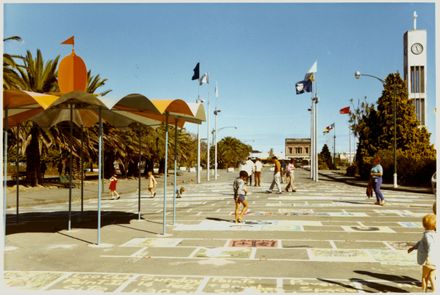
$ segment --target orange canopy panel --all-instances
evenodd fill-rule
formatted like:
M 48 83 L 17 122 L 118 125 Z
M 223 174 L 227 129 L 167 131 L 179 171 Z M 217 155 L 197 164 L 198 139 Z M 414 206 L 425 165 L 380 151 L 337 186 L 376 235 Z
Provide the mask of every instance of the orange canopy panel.
M 27 91 L 17 90 L 3 90 L 3 106 L 5 111 L 7 108 L 8 118 L 8 127 L 14 127 L 21 123 L 26 121 L 30 118 L 42 112 L 55 102 L 58 98 L 58 96 Z
M 73 49 L 71 54 L 63 58 L 60 63 L 58 69 L 58 84 L 61 92 L 66 93 L 74 91 L 86 91 L 87 87 L 87 71 L 86 66 L 84 62 L 80 57 L 75 54 Z
M 145 96 L 141 94 L 138 94 L 134 93 L 125 96 L 118 101 L 112 108 L 113 109 L 128 111 L 136 111 L 149 112 L 157 114 L 161 114 L 160 110 Z
M 10 109 L 26 109 L 42 107 L 43 109 L 47 109 L 58 97 L 58 96 L 53 95 L 20 90 L 3 90 L 3 107 Z
M 193 115 L 189 106 L 188 105 L 184 100 L 178 99 L 171 100 L 171 99 L 162 100 L 156 99 L 151 99 L 152 102 L 162 114 L 165 114 L 166 112 L 192 116 Z

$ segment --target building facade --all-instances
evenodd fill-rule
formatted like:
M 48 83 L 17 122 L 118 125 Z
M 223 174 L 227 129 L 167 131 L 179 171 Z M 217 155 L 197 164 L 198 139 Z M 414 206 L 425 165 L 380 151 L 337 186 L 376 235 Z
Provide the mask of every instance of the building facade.
M 295 159 L 297 162 L 306 160 L 309 164 L 310 163 L 311 151 L 311 139 L 309 138 L 286 138 L 285 141 L 285 158 L 288 159 Z
M 404 33 L 403 41 L 404 43 L 404 78 L 407 83 L 407 86 L 409 98 L 412 102 L 415 108 L 416 115 L 420 125 L 425 126 L 426 124 L 427 86 L 427 34 L 426 30 L 417 30 L 417 15 L 414 11 L 413 20 L 413 29 Z

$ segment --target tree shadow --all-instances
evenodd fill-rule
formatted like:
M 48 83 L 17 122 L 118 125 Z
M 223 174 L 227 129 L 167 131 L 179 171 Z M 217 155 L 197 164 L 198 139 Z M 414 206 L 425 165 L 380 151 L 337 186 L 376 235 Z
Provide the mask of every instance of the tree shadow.
M 355 282 L 361 284 L 366 287 L 376 290 L 376 291 L 373 291 L 361 289 L 365 292 L 367 292 L 372 293 L 372 292 L 376 293 L 377 291 L 382 293 L 388 292 L 397 293 L 410 293 L 409 291 L 396 287 L 388 285 L 382 283 L 367 281 L 363 279 L 355 278 L 353 278 L 349 281 Z
M 367 271 L 357 270 L 353 271 L 358 274 L 367 275 L 376 278 L 393 282 L 414 286 L 420 286 L 420 284 L 419 280 L 408 276 L 403 276 L 388 274 L 384 274 Z
M 19 216 L 19 223 L 15 223 L 16 218 L 15 214 L 8 214 L 7 216 L 6 235 L 21 233 L 35 232 L 54 233 L 64 230 L 68 230 L 68 211 L 56 211 L 54 212 L 37 212 L 21 213 Z M 71 228 L 81 228 L 92 229 L 97 228 L 97 211 L 87 211 L 79 212 L 75 211 L 71 213 Z M 106 211 L 101 213 L 101 227 L 114 224 L 130 224 L 130 220 L 138 220 L 138 214 L 118 211 Z
M 360 284 L 362 285 L 362 288 L 354 286 L 337 281 L 326 279 L 317 278 L 317 280 L 324 282 L 329 283 L 343 287 L 348 289 L 352 289 L 357 291 L 361 291 L 367 293 L 375 293 L 379 292 L 383 293 L 387 292 L 400 293 L 410 293 L 410 291 L 397 287 L 388 285 L 384 283 L 374 282 L 359 278 L 350 278 L 350 282 Z M 366 275 L 378 279 L 395 283 L 403 284 L 411 286 L 421 286 L 418 280 L 408 276 L 403 276 L 388 274 L 377 273 L 368 271 L 357 270 L 353 272 L 362 275 Z

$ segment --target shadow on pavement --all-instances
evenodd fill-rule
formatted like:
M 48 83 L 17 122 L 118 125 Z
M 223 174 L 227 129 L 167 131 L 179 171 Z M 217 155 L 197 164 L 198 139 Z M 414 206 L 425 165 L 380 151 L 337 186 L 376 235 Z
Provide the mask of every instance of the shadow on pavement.
M 341 286 L 348 289 L 352 289 L 358 291 L 364 291 L 363 289 L 359 289 L 350 285 L 346 284 L 345 284 L 341 282 L 325 279 L 317 278 L 318 281 L 324 282 Z M 371 293 L 372 293 L 372 291 L 366 291 L 364 292 Z
M 230 219 L 217 218 L 213 217 L 206 217 L 207 220 L 220 221 L 222 221 L 234 223 L 234 220 Z
M 410 285 L 413 286 L 420 286 L 420 284 L 419 280 L 413 278 L 408 276 L 400 276 L 396 275 L 384 274 L 367 271 L 355 270 L 354 272 L 358 274 L 367 275 L 376 278 L 393 282 Z
M 367 281 L 362 279 L 357 278 L 353 278 L 349 281 L 355 282 L 361 284 L 365 287 L 375 290 L 376 291 L 362 289 L 365 292 L 373 293 L 379 292 L 383 293 L 387 292 L 400 293 L 409 293 L 409 291 L 399 288 L 376 282 Z
M 68 229 L 68 211 L 57 211 L 55 212 L 41 212 L 23 213 L 19 215 L 19 223 L 15 223 L 16 217 L 14 214 L 7 214 L 7 220 L 6 235 L 30 232 L 56 232 Z M 83 213 L 79 212 L 71 212 L 71 228 L 85 228 L 92 229 L 97 228 L 97 211 L 84 211 Z M 101 216 L 101 227 L 114 224 L 129 224 L 131 220 L 138 219 L 138 214 L 118 211 L 104 211 Z

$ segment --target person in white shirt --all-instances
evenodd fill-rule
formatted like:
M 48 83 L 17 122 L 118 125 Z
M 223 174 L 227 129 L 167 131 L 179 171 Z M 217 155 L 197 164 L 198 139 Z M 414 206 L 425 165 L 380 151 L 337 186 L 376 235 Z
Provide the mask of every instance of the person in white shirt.
M 263 165 L 259 158 L 257 158 L 255 163 L 254 166 L 255 182 L 255 186 L 261 186 L 261 173 Z
M 249 157 L 245 164 L 245 168 L 244 170 L 248 173 L 248 177 L 249 185 L 252 185 L 252 176 L 254 169 L 254 163 L 251 159 L 250 157 Z
M 294 182 L 294 172 L 295 168 L 294 163 L 295 160 L 292 158 L 289 163 L 286 167 L 285 173 L 286 177 L 287 185 L 285 189 L 288 192 L 290 188 L 293 191 L 291 192 L 296 192 L 296 188 Z

